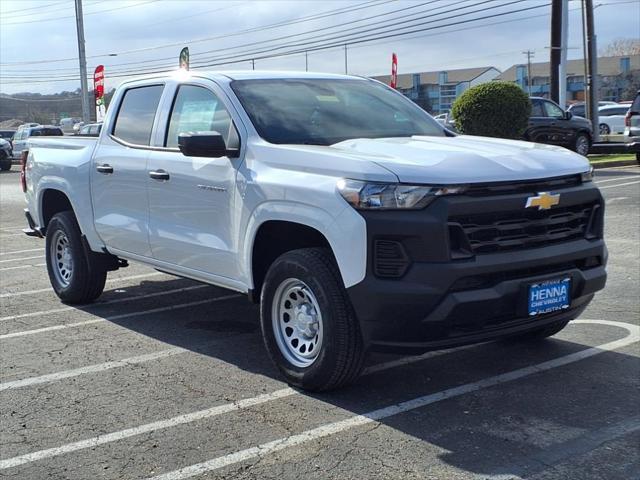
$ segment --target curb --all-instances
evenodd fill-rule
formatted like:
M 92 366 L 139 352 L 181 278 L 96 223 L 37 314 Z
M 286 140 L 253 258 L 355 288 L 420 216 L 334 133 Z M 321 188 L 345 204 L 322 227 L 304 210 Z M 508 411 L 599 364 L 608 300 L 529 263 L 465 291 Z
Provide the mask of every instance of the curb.
M 637 160 L 632 159 L 630 160 L 609 161 L 605 161 L 590 163 L 594 169 L 598 169 L 616 167 L 635 166 L 639 165 Z

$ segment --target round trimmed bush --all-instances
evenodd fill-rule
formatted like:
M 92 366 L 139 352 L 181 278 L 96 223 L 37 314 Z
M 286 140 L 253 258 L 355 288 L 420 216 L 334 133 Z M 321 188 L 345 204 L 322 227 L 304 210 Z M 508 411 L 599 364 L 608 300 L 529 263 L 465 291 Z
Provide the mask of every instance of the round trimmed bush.
M 454 102 L 451 113 L 455 121 L 456 127 L 462 134 L 515 139 L 521 138 L 528 124 L 531 110 L 531 103 L 527 95 L 520 87 L 513 83 L 496 81 L 482 84 L 468 89 Z

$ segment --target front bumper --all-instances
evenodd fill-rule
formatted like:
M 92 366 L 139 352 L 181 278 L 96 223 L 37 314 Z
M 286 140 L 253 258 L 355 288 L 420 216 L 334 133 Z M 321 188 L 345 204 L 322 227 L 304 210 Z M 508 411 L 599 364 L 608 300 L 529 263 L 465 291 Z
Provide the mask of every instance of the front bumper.
M 347 290 L 367 345 L 375 350 L 409 352 L 413 353 L 494 339 L 534 329 L 556 321 L 576 318 L 606 282 L 607 249 L 601 237 L 593 239 L 581 238 L 539 247 L 472 255 L 468 258 L 451 259 L 451 240 L 446 232 L 448 215 L 460 208 L 473 209 L 464 199 L 448 200 L 442 198 L 423 212 L 375 212 L 363 214 L 367 222 L 369 245 L 369 260 L 365 280 Z M 571 304 L 569 309 L 533 317 L 528 316 L 527 297 L 529 284 L 564 277 L 572 278 Z M 381 236 L 402 241 L 411 260 L 410 265 L 399 279 L 386 279 L 376 274 L 372 252 L 374 240 Z M 596 201 L 602 200 L 596 187 L 573 188 L 574 202 L 590 197 Z M 482 198 L 482 202 L 491 206 L 491 199 Z M 570 204 L 572 195 L 564 195 Z

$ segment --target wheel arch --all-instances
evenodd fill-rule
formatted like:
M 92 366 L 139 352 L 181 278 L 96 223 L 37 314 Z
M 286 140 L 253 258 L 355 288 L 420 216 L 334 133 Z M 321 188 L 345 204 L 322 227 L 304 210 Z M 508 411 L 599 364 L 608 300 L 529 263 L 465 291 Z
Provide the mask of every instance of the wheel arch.
M 288 204 L 279 205 L 261 205 L 248 222 L 245 232 L 241 269 L 245 272 L 245 280 L 251 297 L 258 297 L 266 271 L 272 262 L 281 254 L 296 248 L 321 247 L 329 248 L 338 266 L 344 285 L 348 287 L 360 282 L 366 274 L 366 256 L 367 252 L 366 225 L 364 219 L 354 210 L 348 206 L 332 215 L 327 211 L 311 205 Z

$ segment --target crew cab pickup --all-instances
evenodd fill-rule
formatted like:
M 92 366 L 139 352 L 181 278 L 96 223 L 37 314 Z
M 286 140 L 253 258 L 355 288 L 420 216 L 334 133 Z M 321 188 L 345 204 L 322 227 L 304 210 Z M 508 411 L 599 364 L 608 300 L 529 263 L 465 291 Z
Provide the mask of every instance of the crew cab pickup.
M 87 303 L 99 297 L 108 272 L 137 260 L 161 271 L 241 292 L 260 304 L 261 331 L 270 356 L 290 384 L 309 390 L 329 390 L 357 378 L 368 350 L 420 352 L 507 337 L 538 339 L 553 335 L 581 313 L 605 283 L 607 252 L 603 239 L 604 202 L 584 157 L 561 147 L 490 138 L 454 135 L 398 92 L 374 80 L 350 76 L 296 73 L 200 73 L 182 71 L 125 82 L 116 90 L 99 138 L 32 138 L 23 159 L 22 180 L 27 202 L 28 234 L 45 237 L 48 273 L 54 290 L 64 303 Z

